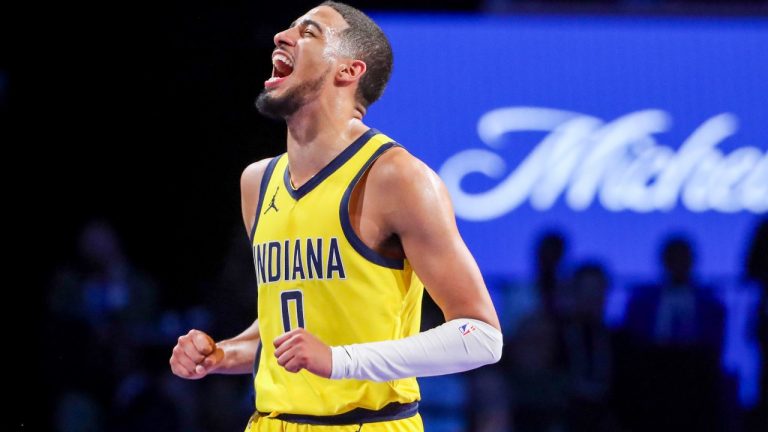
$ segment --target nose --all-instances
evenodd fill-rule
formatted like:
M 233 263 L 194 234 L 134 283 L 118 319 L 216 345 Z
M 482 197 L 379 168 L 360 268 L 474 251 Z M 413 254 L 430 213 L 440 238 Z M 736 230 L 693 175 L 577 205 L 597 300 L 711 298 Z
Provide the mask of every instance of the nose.
M 279 47 L 283 45 L 292 45 L 294 44 L 290 34 L 294 28 L 289 28 L 275 34 L 273 40 L 276 47 Z

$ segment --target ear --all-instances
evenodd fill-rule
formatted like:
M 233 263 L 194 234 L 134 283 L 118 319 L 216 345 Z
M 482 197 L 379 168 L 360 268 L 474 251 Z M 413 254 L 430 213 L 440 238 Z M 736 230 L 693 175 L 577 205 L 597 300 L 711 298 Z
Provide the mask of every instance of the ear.
M 358 81 L 362 75 L 367 71 L 367 65 L 361 60 L 350 60 L 339 64 L 336 76 L 336 80 L 344 85 Z

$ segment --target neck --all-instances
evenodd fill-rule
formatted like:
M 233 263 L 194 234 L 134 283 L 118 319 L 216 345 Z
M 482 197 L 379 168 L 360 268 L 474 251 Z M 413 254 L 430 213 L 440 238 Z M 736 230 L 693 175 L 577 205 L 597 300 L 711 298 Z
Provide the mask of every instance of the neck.
M 303 107 L 293 115 L 286 119 L 287 127 L 287 148 L 290 174 L 293 185 L 298 188 L 305 183 L 330 162 L 350 144 L 369 128 L 362 122 L 362 112 L 358 108 L 337 103 L 323 106 L 318 100 Z

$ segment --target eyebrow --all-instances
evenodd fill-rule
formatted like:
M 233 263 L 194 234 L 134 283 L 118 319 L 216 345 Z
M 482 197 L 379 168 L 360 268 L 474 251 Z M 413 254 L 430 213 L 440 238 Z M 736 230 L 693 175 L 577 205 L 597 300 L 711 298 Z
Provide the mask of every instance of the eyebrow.
M 315 27 L 322 33 L 323 33 L 323 27 L 317 22 L 311 19 L 308 19 L 308 18 L 301 21 L 300 24 L 306 26 L 311 25 Z M 297 21 L 295 21 L 290 24 L 289 28 L 293 28 L 297 25 Z

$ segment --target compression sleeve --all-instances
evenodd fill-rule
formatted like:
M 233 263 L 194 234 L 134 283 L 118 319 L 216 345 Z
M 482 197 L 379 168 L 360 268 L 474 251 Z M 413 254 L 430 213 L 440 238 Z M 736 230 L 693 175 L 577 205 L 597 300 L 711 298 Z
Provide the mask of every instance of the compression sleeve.
M 434 328 L 403 339 L 338 346 L 332 346 L 332 368 L 331 379 L 351 378 L 378 381 L 386 381 L 410 377 L 419 377 L 439 375 L 461 372 L 499 361 L 503 345 L 501 332 L 488 324 L 474 319 L 463 318 L 452 320 Z

